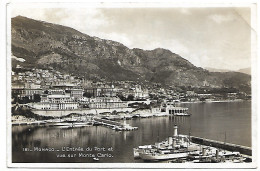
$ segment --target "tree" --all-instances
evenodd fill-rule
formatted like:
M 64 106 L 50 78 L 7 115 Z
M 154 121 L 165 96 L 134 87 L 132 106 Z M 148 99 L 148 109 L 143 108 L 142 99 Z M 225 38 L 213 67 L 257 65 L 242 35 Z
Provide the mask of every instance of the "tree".
M 12 104 L 16 104 L 14 103 L 18 102 L 18 94 L 13 91 L 12 92 L 12 100 L 13 98 Z
M 26 97 L 22 97 L 22 99 L 20 99 L 19 98 L 18 103 L 23 104 L 30 103 L 31 102 L 29 98 L 30 97 L 24 96 Z
M 131 93 L 129 96 L 128 94 L 127 101 L 134 101 L 134 97 Z
M 41 100 L 41 98 L 39 94 L 34 94 L 33 96 L 34 102 L 40 102 Z
M 199 101 L 205 102 L 207 100 L 205 99 L 207 98 L 203 97 L 199 99 L 201 100 Z
M 112 115 L 117 115 L 117 111 L 115 110 L 113 110 L 112 113 Z
M 85 97 L 90 98 L 92 97 L 92 93 L 88 92 L 86 92 L 82 95 Z
M 121 94 L 117 94 L 117 98 L 118 96 L 122 101 L 126 101 L 127 99 Z

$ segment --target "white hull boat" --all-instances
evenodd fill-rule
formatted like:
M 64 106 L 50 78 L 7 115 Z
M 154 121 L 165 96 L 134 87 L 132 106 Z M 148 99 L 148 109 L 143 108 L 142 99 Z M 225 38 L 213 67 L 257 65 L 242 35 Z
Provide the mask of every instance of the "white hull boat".
M 164 154 L 156 153 L 140 153 L 140 156 L 143 160 L 148 161 L 166 160 L 173 159 L 182 158 L 186 158 L 188 156 L 188 152 L 175 152 L 177 153 L 173 152 L 175 153 Z

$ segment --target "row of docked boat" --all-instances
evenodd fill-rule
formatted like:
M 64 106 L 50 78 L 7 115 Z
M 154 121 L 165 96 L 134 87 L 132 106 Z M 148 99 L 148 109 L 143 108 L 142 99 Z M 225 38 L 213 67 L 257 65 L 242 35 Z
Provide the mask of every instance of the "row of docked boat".
M 45 121 L 40 121 L 34 120 L 36 121 L 14 121 L 13 120 L 12 125 L 40 125 L 48 123 Z
M 177 135 L 177 127 L 175 124 L 174 129 L 174 133 L 173 137 L 169 137 L 165 140 L 161 142 L 156 143 L 153 145 L 147 145 L 139 146 L 133 149 L 134 154 L 134 158 L 140 158 L 145 161 L 156 161 L 167 160 L 170 162 L 176 162 L 180 163 L 185 162 L 191 162 L 195 163 L 204 162 L 226 162 L 230 161 L 235 162 L 244 162 L 245 158 L 238 152 L 227 151 L 222 149 L 219 149 L 214 147 L 206 146 L 194 143 L 192 143 L 187 135 Z
M 116 127 L 112 128 L 113 130 L 120 131 L 131 131 L 139 129 L 137 128 L 139 127 L 133 127 L 131 126 L 127 127 L 121 126 L 123 127 L 115 126 Z
M 113 120 L 127 119 L 138 118 L 149 118 L 153 117 L 170 116 L 191 116 L 191 114 L 187 112 L 188 110 L 188 108 L 184 107 L 178 107 L 173 104 L 167 104 L 165 108 L 164 109 L 165 110 L 164 113 L 162 108 L 162 110 L 155 112 L 157 113 L 152 112 L 142 113 L 144 112 L 139 113 L 133 112 L 135 113 L 126 113 L 114 115 L 108 113 L 104 114 L 99 114 L 99 118 L 100 117 L 104 119 Z
M 53 126 L 57 127 L 56 126 L 60 128 L 72 128 L 81 127 L 92 126 L 93 124 L 93 122 L 61 122 L 57 123 L 49 123 L 48 126 Z
M 105 115 L 100 115 L 101 118 L 111 120 L 121 120 L 126 119 L 128 120 L 134 118 L 146 118 L 157 117 L 164 116 L 168 116 L 170 115 L 165 112 L 161 112 L 159 113 L 149 113 L 135 114 L 131 114 L 117 115 L 113 115 L 109 114 Z
M 191 116 L 191 114 L 189 113 L 174 113 L 173 116 Z
M 46 121 L 48 126 L 52 127 L 65 128 L 73 128 L 80 127 L 93 126 L 94 123 L 93 120 L 94 119 L 82 120 L 78 118 L 66 118 L 60 119 L 62 118 L 55 118 L 57 119 L 48 120 Z

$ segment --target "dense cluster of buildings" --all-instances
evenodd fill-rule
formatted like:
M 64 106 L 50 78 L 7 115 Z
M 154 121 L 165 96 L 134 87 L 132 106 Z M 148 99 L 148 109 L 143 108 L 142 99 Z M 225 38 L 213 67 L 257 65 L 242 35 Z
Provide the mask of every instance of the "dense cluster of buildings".
M 27 107 L 28 106 L 35 109 L 52 110 L 69 110 L 87 108 L 97 109 L 100 108 L 124 108 L 128 107 L 127 102 L 120 99 L 117 95 L 122 94 L 123 96 L 127 96 L 132 95 L 136 99 L 147 99 L 149 96 L 147 90 L 142 90 L 142 87 L 140 85 L 136 85 L 130 88 L 128 87 L 122 87 L 118 86 L 116 87 L 112 84 L 108 85 L 107 83 L 86 81 L 74 76 L 61 74 L 60 72 L 52 70 L 32 69 L 31 71 L 17 72 L 12 72 L 12 95 L 19 99 L 29 99 L 30 103 L 27 103 Z M 35 94 L 39 98 L 37 102 Z
M 172 101 L 172 102 L 185 101 L 193 102 L 200 101 L 210 101 L 226 99 L 233 100 L 241 97 L 241 93 L 235 92 L 229 92 L 223 95 L 223 94 L 212 93 L 208 91 L 201 91 L 177 89 L 175 87 L 163 88 L 159 83 L 149 84 L 145 84 L 140 82 L 128 81 L 118 81 L 108 82 L 104 80 L 98 81 L 91 81 L 68 74 L 63 74 L 60 72 L 52 69 L 48 70 L 44 69 L 33 69 L 17 68 L 16 72 L 12 72 L 12 98 L 17 100 L 18 99 L 27 104 L 30 108 L 49 110 L 64 110 L 73 109 L 90 108 L 94 109 L 103 108 L 123 108 L 128 107 L 126 100 L 156 100 L 157 102 Z M 204 85 L 208 90 L 209 84 L 205 80 Z

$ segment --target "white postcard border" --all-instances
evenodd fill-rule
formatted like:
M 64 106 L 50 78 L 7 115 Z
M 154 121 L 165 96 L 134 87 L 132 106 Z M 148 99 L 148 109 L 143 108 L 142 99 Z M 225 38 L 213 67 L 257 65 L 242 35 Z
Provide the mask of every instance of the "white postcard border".
M 251 34 L 251 40 L 253 45 L 256 46 L 251 46 L 252 50 L 252 97 L 252 143 L 253 159 L 252 163 L 221 164 L 194 164 L 184 163 L 186 164 L 174 163 L 127 163 L 108 163 L 44 163 L 44 165 L 41 163 L 12 163 L 11 158 L 12 158 L 11 147 L 12 149 L 11 132 L 11 103 L 10 105 L 11 97 L 11 30 L 11 16 L 9 8 L 12 8 L 13 5 L 22 5 L 23 3 L 17 1 L 13 1 L 8 4 L 7 17 L 7 59 L 6 57 L 7 63 L 7 84 L 6 82 L 7 90 L 7 109 L 6 119 L 7 127 L 7 166 L 11 168 L 15 167 L 22 168 L 257 168 L 257 133 L 258 119 L 256 114 L 260 111 L 257 107 L 257 102 L 259 102 L 259 93 L 257 89 L 257 85 L 259 84 L 259 77 L 257 77 L 259 72 L 259 68 L 257 68 L 257 64 L 259 64 L 259 53 L 258 55 L 259 46 L 256 41 L 257 41 L 253 35 L 257 35 L 257 31 L 255 34 Z M 77 6 L 83 7 L 87 6 L 92 8 L 99 7 L 111 8 L 112 7 L 121 8 L 122 6 L 126 7 L 130 7 L 134 8 L 139 7 L 159 7 L 163 8 L 168 7 L 251 7 L 252 13 L 251 18 L 252 30 L 258 31 L 256 20 L 260 15 L 255 12 L 259 10 L 259 6 L 256 7 L 257 1 L 200 1 L 200 3 L 195 3 L 190 1 L 186 1 L 182 2 L 178 1 L 175 3 L 170 2 L 156 3 L 143 2 L 141 3 L 112 3 L 108 2 L 104 3 L 95 3 L 97 2 L 84 3 L 81 1 L 72 4 L 68 2 L 60 4 L 61 3 L 44 3 L 34 2 L 32 5 L 30 0 L 26 6 L 35 7 L 39 6 L 48 8 L 51 7 L 58 7 L 63 8 L 68 6 L 72 8 L 77 8 Z

